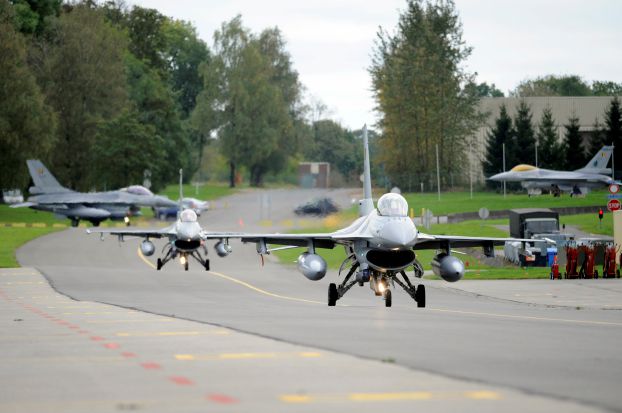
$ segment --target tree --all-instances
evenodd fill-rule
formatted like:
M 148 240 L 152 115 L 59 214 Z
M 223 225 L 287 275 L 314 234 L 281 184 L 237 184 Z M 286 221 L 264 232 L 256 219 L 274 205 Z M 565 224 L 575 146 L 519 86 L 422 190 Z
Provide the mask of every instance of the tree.
M 396 185 L 407 186 L 412 181 L 426 180 L 435 166 L 435 145 L 439 147 L 441 168 L 446 172 L 445 177 L 459 174 L 465 165 L 454 160 L 464 158 L 468 144 L 467 140 L 481 120 L 477 112 L 478 98 L 472 75 L 464 71 L 461 66 L 472 50 L 462 42 L 462 29 L 453 1 L 438 1 L 408 0 L 406 10 L 400 15 L 396 34 L 391 34 L 381 29 L 378 34 L 370 70 L 373 91 L 380 116 L 379 126 L 381 130 L 380 145 L 382 149 L 381 159 L 387 173 Z
M 261 186 L 264 174 L 283 165 L 288 156 L 298 151 L 298 140 L 295 125 L 299 115 L 299 98 L 300 88 L 296 74 L 291 67 L 289 56 L 284 50 L 283 42 L 278 31 L 264 31 L 259 38 L 242 26 L 241 15 L 224 24 L 215 34 L 214 55 L 210 62 L 202 66 L 204 81 L 204 90 L 200 95 L 192 119 L 202 136 L 217 131 L 223 153 L 230 161 L 230 185 L 234 187 L 237 167 L 242 165 L 247 167 L 250 173 L 250 181 L 253 186 Z
M 493 82 L 490 86 L 485 82 L 476 85 L 477 96 L 482 97 L 504 97 L 504 93 L 500 90 L 496 88 L 495 84 Z
M 532 123 L 532 115 L 529 107 L 524 100 L 521 100 L 517 109 L 517 114 L 514 121 L 515 129 L 515 146 L 513 149 L 516 153 L 517 163 L 535 164 L 535 138 Z
M 180 107 L 182 118 L 187 118 L 196 105 L 196 98 L 204 86 L 199 71 L 199 66 L 210 58 L 209 51 L 206 44 L 199 38 L 194 27 L 190 23 L 182 21 L 166 19 L 161 27 L 165 40 L 165 51 L 168 64 L 169 82 L 173 91 L 177 97 L 177 101 Z
M 604 139 L 607 144 L 612 145 L 616 148 L 622 148 L 622 115 L 620 109 L 620 102 L 618 97 L 614 97 L 605 113 L 605 120 Z M 614 150 L 614 163 L 619 169 L 622 165 L 622 150 Z
M 505 105 L 501 105 L 499 116 L 495 121 L 495 127 L 488 132 L 486 146 L 486 154 L 483 163 L 483 170 L 486 176 L 490 176 L 504 171 L 503 158 L 504 145 L 506 146 L 505 151 L 506 157 L 505 170 L 515 163 L 508 161 L 508 154 L 510 157 L 510 161 L 513 153 L 514 130 L 512 126 L 512 120 L 508 114 Z M 487 181 L 487 185 L 492 188 L 498 185 L 491 181 Z
M 610 145 L 611 143 L 606 143 L 605 132 L 603 126 L 596 117 L 593 124 L 593 130 L 590 136 L 588 144 L 588 157 L 592 158 L 601 150 L 604 145 Z
M 594 81 L 592 84 L 592 91 L 595 96 L 622 96 L 622 83 L 618 83 L 610 81 Z
M 565 156 L 563 169 L 568 170 L 575 170 L 583 167 L 587 161 L 584 148 L 579 130 L 579 118 L 574 114 L 568 119 L 568 123 L 564 125 L 565 131 L 562 152 Z
M 14 19 L 16 29 L 23 33 L 30 34 L 40 34 L 47 28 L 46 19 L 50 16 L 59 16 L 62 0 L 11 0 L 14 10 Z
M 544 108 L 542 115 L 541 120 L 538 126 L 537 138 L 538 146 L 538 166 L 551 169 L 557 169 L 562 167 L 563 154 L 561 152 L 561 146 L 558 142 L 556 126 L 553 117 L 551 107 Z
M 163 139 L 158 135 L 155 127 L 141 123 L 139 112 L 126 110 L 117 117 L 100 124 L 97 133 L 97 139 L 93 149 L 94 155 L 94 161 L 92 167 L 92 173 L 96 175 L 99 181 L 103 182 L 107 188 L 118 188 L 142 182 L 144 171 L 148 169 L 151 173 L 152 187 L 157 189 L 163 187 L 162 174 L 157 169 L 162 165 L 156 161 L 165 158 L 165 147 Z
M 123 58 L 126 43 L 123 35 L 104 21 L 101 13 L 84 5 L 78 4 L 69 12 L 61 15 L 57 22 L 46 37 L 50 39 L 39 51 L 38 59 L 41 63 L 39 76 L 51 105 L 59 116 L 58 143 L 55 147 L 53 167 L 58 178 L 69 187 L 84 190 L 91 188 L 88 171 L 92 160 L 92 149 L 99 123 L 114 118 L 127 105 L 126 86 Z
M 313 133 L 312 145 L 304 152 L 305 160 L 321 162 L 329 162 L 331 165 L 331 170 L 335 169 L 348 180 L 357 180 L 360 173 L 363 160 L 363 152 L 361 149 L 361 143 L 355 136 L 353 132 L 344 128 L 333 120 L 325 119 L 313 123 L 312 127 Z
M 579 75 L 566 75 L 562 76 L 548 75 L 543 77 L 538 77 L 535 79 L 529 79 L 520 83 L 512 93 L 512 95 L 519 97 L 546 96 L 591 96 L 592 92 L 589 85 Z
M 26 61 L 26 47 L 24 39 L 13 27 L 13 11 L 7 2 L 0 0 L 0 74 L 0 143 L 0 189 L 18 188 L 26 186 L 29 178 L 25 164 L 26 159 L 33 158 L 47 159 L 55 140 L 56 118 L 53 112 L 45 102 L 35 78 Z

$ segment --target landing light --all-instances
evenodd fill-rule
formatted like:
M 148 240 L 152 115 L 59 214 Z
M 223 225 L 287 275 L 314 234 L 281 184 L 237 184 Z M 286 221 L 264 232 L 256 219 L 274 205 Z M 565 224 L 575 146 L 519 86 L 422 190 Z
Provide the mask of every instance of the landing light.
M 187 260 L 186 261 L 186 257 L 185 256 L 181 256 L 180 259 L 180 263 L 183 265 L 185 265 Z
M 124 217 L 124 221 L 127 225 L 130 221 L 129 217 L 126 216 Z
M 378 284 L 378 288 L 380 293 L 384 293 L 384 292 L 386 288 L 384 281 L 380 281 Z

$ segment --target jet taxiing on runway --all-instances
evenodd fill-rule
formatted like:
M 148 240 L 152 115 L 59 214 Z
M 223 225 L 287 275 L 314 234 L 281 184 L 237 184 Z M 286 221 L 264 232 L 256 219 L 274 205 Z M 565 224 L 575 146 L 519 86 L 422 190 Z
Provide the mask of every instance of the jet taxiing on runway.
M 168 242 L 165 247 L 166 251 L 164 258 L 157 258 L 157 271 L 161 269 L 166 263 L 178 257 L 185 270 L 189 268 L 188 260 L 190 256 L 198 261 L 206 270 L 210 270 L 210 262 L 208 258 L 205 243 L 209 233 L 203 230 L 198 221 L 196 212 L 192 209 L 183 209 L 182 178 L 182 170 L 180 170 L 180 198 L 178 218 L 174 224 L 166 228 L 149 230 L 137 229 L 118 230 L 114 229 L 87 229 L 87 233 L 98 233 L 102 235 L 107 234 L 115 235 L 122 241 L 127 237 L 137 237 L 144 238 L 140 247 L 143 255 L 150 256 L 155 253 L 155 246 L 150 239 L 168 238 Z M 227 256 L 232 249 L 222 241 L 214 245 L 218 255 L 222 257 Z M 204 258 L 199 249 L 203 249 Z M 223 237 L 221 233 L 216 239 Z
M 588 193 L 590 189 L 604 187 L 610 185 L 616 181 L 609 176 L 604 174 L 611 174 L 611 169 L 607 167 L 613 151 L 613 146 L 604 146 L 585 167 L 574 171 L 562 171 L 539 168 L 531 165 L 521 164 L 516 166 L 509 171 L 500 173 L 490 177 L 489 180 L 499 182 L 520 182 L 522 187 L 528 190 L 529 195 L 537 195 L 541 194 L 542 189 L 549 190 L 558 190 L 575 194 L 584 194 Z
M 423 276 L 423 269 L 416 257 L 416 250 L 434 249 L 438 251 L 432 262 L 433 271 L 446 281 L 455 282 L 463 277 L 465 270 L 463 262 L 452 255 L 452 248 L 471 247 L 482 247 L 487 256 L 494 256 L 494 246 L 510 241 L 527 242 L 526 239 L 492 238 L 443 235 L 429 235 L 418 231 L 408 214 L 409 208 L 406 200 L 400 194 L 388 193 L 380 197 L 375 209 L 372 198 L 367 130 L 363 128 L 364 153 L 364 199 L 359 201 L 359 218 L 346 228 L 332 233 L 302 234 L 222 234 L 220 244 L 228 246 L 228 238 L 240 239 L 244 242 L 255 242 L 258 254 L 266 254 L 278 249 L 302 247 L 308 249 L 298 257 L 297 264 L 299 271 L 310 280 L 321 280 L 327 272 L 327 262 L 317 253 L 317 249 L 330 248 L 340 245 L 345 248 L 346 258 L 339 271 L 350 268 L 341 284 L 330 283 L 328 291 L 328 305 L 332 306 L 355 284 L 362 286 L 368 281 L 376 296 L 383 296 L 387 307 L 392 305 L 391 286 L 397 283 L 417 302 L 418 307 L 425 307 L 426 297 L 424 284 L 413 286 L 406 274 L 406 270 L 412 268 L 416 277 Z M 270 244 L 286 246 L 272 249 Z M 219 237 L 217 233 L 210 233 L 210 237 Z
M 80 219 L 89 220 L 95 227 L 102 221 L 108 219 L 124 219 L 139 212 L 139 206 L 152 207 L 165 207 L 176 206 L 175 202 L 165 197 L 155 195 L 145 187 L 137 185 L 114 191 L 85 193 L 77 192 L 61 186 L 57 180 L 39 160 L 28 160 L 27 164 L 34 186 L 29 189 L 31 195 L 26 202 L 10 205 L 14 208 L 21 207 L 29 207 L 33 209 L 51 212 L 70 219 L 73 227 L 78 226 Z

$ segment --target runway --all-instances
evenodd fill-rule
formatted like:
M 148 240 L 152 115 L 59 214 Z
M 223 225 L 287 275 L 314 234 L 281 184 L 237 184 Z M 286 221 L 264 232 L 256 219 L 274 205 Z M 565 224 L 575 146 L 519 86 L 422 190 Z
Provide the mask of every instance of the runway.
M 104 242 L 80 229 L 71 229 L 33 241 L 17 252 L 24 269 L 0 273 L 0 304 L 11 339 L 0 340 L 7 368 L 2 368 L 0 411 L 34 411 L 47 401 L 62 411 L 79 410 L 87 404 L 93 411 L 132 408 L 148 410 L 195 411 L 204 408 L 243 411 L 370 411 L 387 406 L 392 411 L 411 411 L 415 408 L 438 411 L 621 411 L 622 397 L 617 390 L 622 374 L 622 358 L 618 347 L 622 339 L 622 286 L 621 280 L 461 282 L 449 285 L 439 281 L 424 281 L 428 290 L 428 308 L 418 309 L 409 296 L 396 288 L 393 308 L 388 308 L 366 287 L 355 287 L 332 309 L 325 304 L 327 285 L 337 279 L 334 271 L 318 282 L 307 281 L 293 266 L 277 264 L 270 258 L 262 268 L 252 245 L 235 245 L 232 255 L 222 259 L 211 253 L 212 271 L 207 272 L 192 262 L 188 273 L 172 262 L 159 272 L 138 254 L 138 240 L 119 244 L 111 237 Z M 319 193 L 299 190 L 240 193 L 222 201 L 200 219 L 208 230 L 278 231 L 282 222 L 297 222 L 291 209 Z M 329 194 L 345 206 L 352 196 L 351 191 L 337 191 Z M 11 317 L 29 320 L 33 328 L 23 329 Z M 123 357 L 123 351 L 141 355 L 140 362 Z M 87 338 L 71 331 L 70 325 L 89 332 Z M 70 326 L 49 321 L 41 312 Z M 61 368 L 63 360 L 70 360 L 71 369 Z M 41 388 L 58 388 L 53 396 Z M 29 393 L 20 392 L 25 380 Z M 101 343 L 89 337 L 102 337 Z

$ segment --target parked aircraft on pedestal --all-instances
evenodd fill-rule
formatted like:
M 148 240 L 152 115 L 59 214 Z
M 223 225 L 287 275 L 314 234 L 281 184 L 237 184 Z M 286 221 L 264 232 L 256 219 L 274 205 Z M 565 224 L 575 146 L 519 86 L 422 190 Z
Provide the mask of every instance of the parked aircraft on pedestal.
M 528 190 L 529 195 L 540 195 L 543 189 L 555 192 L 567 192 L 573 195 L 587 194 L 592 189 L 605 187 L 615 182 L 613 178 L 604 174 L 611 174 L 611 169 L 607 167 L 613 151 L 613 146 L 604 146 L 585 167 L 574 171 L 561 171 L 538 168 L 531 165 L 521 164 L 516 166 L 509 171 L 497 174 L 488 178 L 488 180 L 499 182 L 520 182 L 522 187 Z

